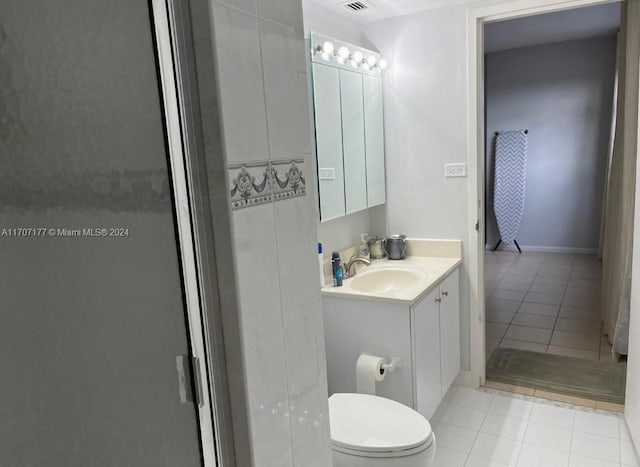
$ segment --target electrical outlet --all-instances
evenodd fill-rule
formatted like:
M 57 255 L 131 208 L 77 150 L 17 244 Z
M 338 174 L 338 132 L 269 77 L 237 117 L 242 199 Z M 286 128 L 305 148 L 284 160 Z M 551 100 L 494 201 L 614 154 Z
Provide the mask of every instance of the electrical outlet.
M 335 180 L 336 176 L 335 172 L 335 168 L 319 168 L 319 180 Z
M 467 177 L 467 168 L 466 163 L 449 163 L 444 165 L 444 174 L 446 178 L 457 177 Z

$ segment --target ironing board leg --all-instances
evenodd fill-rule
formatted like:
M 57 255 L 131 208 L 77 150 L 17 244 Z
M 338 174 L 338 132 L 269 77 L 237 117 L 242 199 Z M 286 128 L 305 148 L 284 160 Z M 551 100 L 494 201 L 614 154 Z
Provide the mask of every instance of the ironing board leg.
M 502 242 L 502 241 L 500 238 L 498 242 L 496 245 L 493 250 L 494 251 L 496 251 Z
M 514 242 L 520 254 L 522 253 L 522 251 L 518 244 L 516 240 L 514 238 Z

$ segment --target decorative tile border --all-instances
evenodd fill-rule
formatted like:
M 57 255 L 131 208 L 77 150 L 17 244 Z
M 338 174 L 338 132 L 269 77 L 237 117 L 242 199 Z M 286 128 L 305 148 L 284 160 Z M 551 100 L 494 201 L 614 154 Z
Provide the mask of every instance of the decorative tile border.
M 294 159 L 292 160 L 256 162 L 228 165 L 228 172 L 230 183 L 230 195 L 231 209 L 235 210 L 267 203 L 306 195 L 306 180 L 303 173 L 304 159 Z

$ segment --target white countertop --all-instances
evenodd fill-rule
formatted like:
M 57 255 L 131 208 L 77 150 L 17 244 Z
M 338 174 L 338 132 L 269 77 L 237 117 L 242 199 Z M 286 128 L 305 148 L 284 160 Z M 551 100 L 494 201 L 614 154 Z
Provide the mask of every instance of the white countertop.
M 372 260 L 371 266 L 367 268 L 361 268 L 359 273 L 352 278 L 344 279 L 343 286 L 339 287 L 329 285 L 321 289 L 323 296 L 333 296 L 337 297 L 389 301 L 411 305 L 415 304 L 432 291 L 444 278 L 462 263 L 461 257 L 447 257 L 409 256 L 402 260 L 392 260 L 384 259 Z M 365 274 L 370 271 L 386 268 L 414 270 L 419 273 L 419 280 L 407 287 L 375 293 L 354 290 L 351 286 L 351 281 L 358 278 L 358 274 Z

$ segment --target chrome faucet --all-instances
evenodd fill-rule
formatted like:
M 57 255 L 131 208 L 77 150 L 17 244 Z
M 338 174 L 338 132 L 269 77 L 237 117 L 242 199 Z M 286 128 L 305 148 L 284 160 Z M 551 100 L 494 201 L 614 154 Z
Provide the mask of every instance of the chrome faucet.
M 365 258 L 360 257 L 356 255 L 353 255 L 344 267 L 346 277 L 348 278 L 352 277 L 356 275 L 356 270 L 352 268 L 354 264 L 359 262 L 367 266 L 371 266 L 371 261 Z

